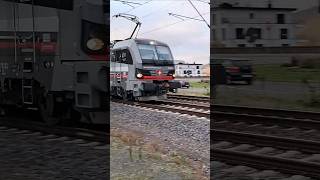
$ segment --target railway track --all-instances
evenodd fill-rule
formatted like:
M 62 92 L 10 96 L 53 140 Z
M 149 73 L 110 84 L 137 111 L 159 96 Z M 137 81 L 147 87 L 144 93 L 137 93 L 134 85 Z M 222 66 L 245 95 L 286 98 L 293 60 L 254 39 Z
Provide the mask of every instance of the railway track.
M 227 106 L 218 106 L 221 111 L 215 111 L 211 112 L 212 120 L 216 123 L 225 123 L 223 124 L 232 123 L 245 123 L 249 125 L 256 124 L 262 124 L 266 126 L 271 126 L 276 125 L 281 126 L 285 128 L 293 128 L 291 127 L 306 129 L 315 129 L 320 130 L 320 122 L 318 118 L 320 118 L 320 113 L 292 111 L 285 111 L 287 110 L 280 111 L 276 110 L 268 109 L 264 109 L 252 108 L 258 110 L 256 112 L 250 108 L 245 107 Z M 147 106 L 151 108 L 157 108 L 163 110 L 177 111 L 178 112 L 193 115 L 210 118 L 210 108 L 209 104 L 203 103 L 196 103 L 181 101 L 168 101 L 158 101 L 156 105 L 150 104 L 142 106 Z M 199 109 L 207 112 L 205 114 L 200 111 L 194 113 L 194 109 Z M 243 113 L 242 114 L 241 109 L 245 109 Z M 225 110 L 224 107 L 230 108 Z M 271 114 L 275 111 L 278 113 Z M 305 117 L 302 115 L 305 114 Z M 249 110 L 247 112 L 245 110 Z M 319 114 L 319 116 L 315 115 Z M 292 114 L 289 113 L 292 112 Z
M 210 117 L 210 111 L 209 107 L 200 105 L 193 105 L 189 103 L 178 103 L 180 102 L 175 103 L 170 101 L 164 101 L 144 102 L 132 102 L 117 100 L 113 100 L 113 102 L 121 103 L 129 105 L 132 105 L 140 107 L 148 108 L 152 109 L 169 111 L 171 112 L 185 114 L 190 115 L 207 118 L 209 119 Z
M 282 128 L 283 132 L 288 131 L 294 131 L 299 128 L 303 131 L 309 131 L 320 130 L 319 113 L 268 109 L 264 109 L 232 106 L 214 105 L 214 110 L 212 114 L 212 118 L 216 124 L 212 132 L 213 147 L 212 156 L 214 161 L 221 161 L 230 164 L 251 166 L 260 169 L 268 169 L 290 174 L 297 174 L 315 178 L 320 178 L 319 172 L 320 166 L 320 159 L 318 155 L 320 151 L 320 142 L 315 140 L 310 140 L 302 138 L 300 139 L 296 137 L 285 136 L 286 133 L 279 134 L 265 133 L 264 131 L 258 132 L 250 132 L 250 128 L 255 129 L 259 125 L 263 128 L 270 129 L 274 128 L 273 132 L 281 132 L 276 128 Z M 160 101 L 155 104 L 145 104 L 142 106 L 158 109 L 176 111 L 171 109 L 183 109 L 180 113 L 192 114 L 186 109 L 195 108 L 201 109 L 209 111 L 210 109 L 208 98 L 200 97 L 173 96 L 169 95 L 168 101 Z M 241 132 L 239 129 L 249 129 L 249 132 Z M 226 147 L 220 146 L 226 142 L 230 143 Z M 238 130 L 230 127 L 232 126 L 239 126 Z M 242 148 L 248 146 L 247 150 Z M 229 126 L 231 130 L 226 130 Z M 312 132 L 317 133 L 318 131 Z M 199 103 L 194 103 L 196 101 Z
M 90 142 L 97 142 L 103 145 L 109 144 L 109 137 L 108 139 L 107 128 L 104 132 L 102 129 L 97 129 L 81 127 L 72 126 L 68 127 L 64 126 L 48 126 L 41 122 L 35 121 L 29 120 L 31 121 L 26 121 L 25 119 L 19 118 L 14 118 L 10 117 L 8 118 L 0 118 L 0 126 L 4 128 L 10 128 L 19 130 L 24 131 L 26 130 L 32 132 L 39 132 L 46 135 L 55 135 L 59 137 L 68 137 L 76 139 L 81 139 Z
M 167 97 L 170 99 L 180 100 L 191 101 L 195 101 L 200 102 L 209 103 L 210 98 L 206 96 L 187 96 L 183 95 L 171 94 L 167 94 Z
M 214 114 L 215 113 L 230 113 L 248 115 L 258 115 L 276 117 L 283 117 L 290 118 L 303 119 L 320 120 L 320 113 L 316 112 L 300 111 L 289 110 L 279 109 L 263 108 L 259 108 L 243 106 L 224 105 L 218 104 L 213 104 L 212 109 Z M 170 100 L 176 100 L 172 102 L 185 102 L 194 103 L 194 101 L 203 103 L 203 106 L 207 106 L 208 108 L 210 107 L 209 103 L 210 99 L 209 97 L 191 96 L 178 95 L 172 94 L 168 94 L 169 101 Z
M 211 152 L 212 161 L 221 161 L 230 164 L 244 165 L 254 167 L 260 169 L 268 169 L 290 174 L 297 174 L 315 178 L 320 178 L 319 170 L 320 168 L 320 161 L 318 153 L 320 152 L 320 142 L 302 140 L 255 134 L 234 132 L 230 131 L 214 130 L 213 135 L 214 142 L 212 143 Z

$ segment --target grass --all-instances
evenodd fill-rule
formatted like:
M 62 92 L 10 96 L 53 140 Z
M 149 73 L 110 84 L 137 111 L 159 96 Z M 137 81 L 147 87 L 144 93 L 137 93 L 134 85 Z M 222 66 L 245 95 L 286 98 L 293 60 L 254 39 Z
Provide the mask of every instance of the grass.
M 187 88 L 179 89 L 177 94 L 183 95 L 198 96 L 210 96 L 210 81 L 208 82 L 203 82 L 197 81 L 199 82 L 191 81 L 190 84 L 190 88 L 186 89 Z
M 282 67 L 279 65 L 256 65 L 253 67 L 257 76 L 256 77 L 257 80 L 271 81 L 276 82 L 293 82 L 302 83 L 307 80 L 311 82 L 320 82 L 320 69 L 318 68 L 313 69 L 294 67 Z
M 202 88 L 209 89 L 210 87 L 210 81 L 209 83 L 201 82 L 190 82 L 190 86 L 193 88 Z
M 311 111 L 318 112 L 320 108 L 320 104 L 318 101 L 314 102 L 311 102 L 310 97 L 304 97 L 306 98 L 299 97 L 293 98 L 277 97 L 265 95 L 251 94 L 235 92 L 233 93 L 229 92 L 221 93 L 222 92 L 218 93 L 214 101 L 215 103 L 220 104 L 224 104 L 235 105 L 265 108 L 286 109 L 294 110 L 307 111 Z M 234 94 L 231 97 L 230 94 Z

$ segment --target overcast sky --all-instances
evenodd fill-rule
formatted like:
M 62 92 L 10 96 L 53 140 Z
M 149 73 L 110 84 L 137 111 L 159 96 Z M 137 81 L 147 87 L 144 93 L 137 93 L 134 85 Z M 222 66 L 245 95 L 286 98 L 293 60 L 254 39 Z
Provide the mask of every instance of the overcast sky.
M 168 13 L 173 13 L 186 16 L 200 18 L 195 10 L 187 0 L 127 0 L 130 2 L 135 2 L 128 5 L 124 4 L 116 0 L 111 0 L 111 12 L 110 16 L 111 36 L 111 40 L 128 38 L 133 30 L 135 25 L 133 22 L 122 18 L 114 18 L 113 15 L 120 13 L 126 13 L 138 16 L 142 25 L 138 37 L 141 38 L 149 38 L 165 42 L 171 47 L 175 60 L 183 60 L 190 63 L 196 62 L 206 64 L 209 62 L 209 51 L 210 53 L 209 42 L 210 36 L 209 29 L 204 22 L 192 20 L 182 20 L 168 15 Z M 309 8 L 318 4 L 318 0 L 271 0 L 275 7 L 286 7 L 304 9 Z M 269 0 L 211 0 L 211 1 L 216 3 L 221 2 L 240 2 L 241 5 L 245 6 L 251 4 L 251 6 L 265 6 Z M 209 5 L 202 2 L 209 2 L 210 0 L 192 0 L 194 4 L 204 17 L 209 24 L 210 22 Z
M 165 42 L 169 45 L 176 60 L 183 60 L 190 63 L 196 62 L 205 64 L 209 63 L 209 41 L 210 35 L 208 26 L 203 21 L 187 20 L 182 20 L 168 15 L 168 13 L 173 13 L 186 16 L 200 18 L 196 11 L 187 0 L 129 0 L 127 1 L 143 4 L 141 5 L 129 4 L 135 6 L 134 9 L 128 5 L 112 0 L 110 5 L 111 7 L 110 21 L 111 31 L 111 40 L 129 38 L 134 28 L 135 24 L 128 20 L 121 18 L 114 18 L 113 15 L 120 13 L 126 13 L 136 15 L 142 23 L 138 38 L 149 38 Z M 192 0 L 194 4 L 201 13 L 208 23 L 210 23 L 210 5 L 196 0 Z M 208 2 L 210 0 L 202 0 Z

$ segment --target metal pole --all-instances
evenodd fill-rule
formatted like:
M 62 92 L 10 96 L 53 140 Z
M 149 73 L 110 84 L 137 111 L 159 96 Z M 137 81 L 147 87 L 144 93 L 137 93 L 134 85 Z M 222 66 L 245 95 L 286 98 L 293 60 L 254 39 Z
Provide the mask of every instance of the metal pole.
M 203 20 L 207 25 L 210 29 L 210 25 L 208 23 L 201 14 L 191 1 L 192 0 L 188 0 L 189 2 L 197 12 Z
M 34 0 L 32 0 L 32 18 L 33 34 L 33 71 L 36 63 L 36 41 L 35 37 L 36 39 L 35 34 L 35 24 L 34 20 L 35 22 L 34 15 Z
M 133 32 L 132 33 L 130 37 L 130 40 L 132 38 L 136 30 L 139 25 L 139 23 L 137 23 L 135 27 Z
M 14 57 L 15 59 L 15 64 L 17 64 L 17 34 L 16 19 L 16 3 L 13 3 L 13 15 L 14 31 L 14 37 L 15 53 Z

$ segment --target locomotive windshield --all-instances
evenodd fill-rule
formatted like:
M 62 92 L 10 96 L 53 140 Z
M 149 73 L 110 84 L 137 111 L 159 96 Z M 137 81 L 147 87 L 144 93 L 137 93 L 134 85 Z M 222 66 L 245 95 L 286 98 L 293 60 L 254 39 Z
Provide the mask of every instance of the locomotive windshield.
M 169 48 L 169 47 L 161 45 L 154 45 L 138 44 L 138 47 L 141 58 L 143 63 L 148 63 L 153 62 L 157 64 L 158 64 L 161 62 L 168 64 L 168 62 L 172 62 L 173 61 L 173 57 Z

